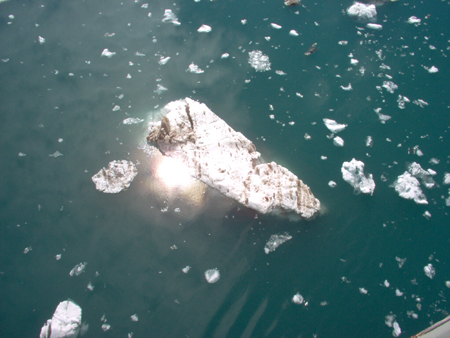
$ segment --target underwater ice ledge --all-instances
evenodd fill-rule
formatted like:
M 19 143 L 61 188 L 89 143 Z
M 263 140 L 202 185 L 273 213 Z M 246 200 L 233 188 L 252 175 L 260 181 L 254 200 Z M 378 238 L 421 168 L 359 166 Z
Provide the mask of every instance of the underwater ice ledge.
M 286 216 L 292 219 L 310 219 L 317 215 L 321 207 L 320 201 L 313 195 L 309 187 L 288 170 L 274 162 L 262 164 L 261 155 L 251 141 L 239 132 L 235 131 L 203 104 L 187 98 L 169 103 L 164 108 L 165 115 L 160 121 L 153 123 L 147 140 L 158 145 L 162 153 L 166 156 L 179 160 L 187 166 L 191 176 L 218 190 L 222 193 L 246 206 L 264 214 L 274 214 Z

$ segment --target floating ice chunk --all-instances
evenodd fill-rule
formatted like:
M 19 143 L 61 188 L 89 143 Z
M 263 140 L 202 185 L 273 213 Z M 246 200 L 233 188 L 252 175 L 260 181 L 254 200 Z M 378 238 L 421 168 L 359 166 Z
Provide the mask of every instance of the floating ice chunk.
M 243 25 L 247 24 L 247 19 L 242 19 L 241 22 L 242 26 Z
M 264 248 L 265 253 L 267 254 L 276 250 L 280 245 L 289 240 L 293 238 L 292 237 L 289 233 L 286 232 L 284 233 L 272 235 L 271 236 L 269 240 L 266 244 Z
M 333 144 L 338 147 L 343 147 L 344 145 L 344 141 L 341 137 L 337 136 L 333 138 Z
M 190 266 L 186 266 L 186 267 L 182 269 L 183 273 L 187 274 L 191 268 Z
M 391 119 L 391 116 L 380 113 L 380 112 L 382 108 L 377 108 L 373 110 L 377 113 L 377 114 L 381 123 L 383 123 L 383 124 L 390 119 Z
M 367 294 L 368 292 L 366 289 L 361 287 L 362 288 L 359 288 L 360 293 L 363 294 Z
M 348 41 L 344 40 L 342 40 L 337 43 L 340 45 L 347 45 L 348 43 Z
M 400 109 L 404 109 L 405 107 L 405 103 L 409 103 L 410 101 L 407 97 L 400 95 L 399 95 L 397 100 L 398 104 L 398 106 Z
M 258 50 L 253 50 L 255 51 L 249 52 L 249 59 L 248 61 L 251 66 L 257 71 L 264 72 L 262 71 L 267 71 L 271 69 L 271 64 L 268 56 L 263 54 L 262 51 Z
M 161 65 L 165 65 L 171 58 L 172 57 L 163 57 L 161 56 L 159 61 L 157 62 Z
M 276 70 L 275 72 L 277 75 L 284 76 L 288 74 L 286 73 L 285 72 L 280 70 Z
M 180 22 L 178 22 L 178 19 L 172 11 L 173 10 L 167 9 L 165 9 L 164 18 L 163 16 L 162 22 L 167 22 L 172 23 L 175 25 L 180 25 Z
M 399 337 L 402 332 L 400 327 L 397 321 L 394 321 L 393 326 L 393 333 L 392 333 L 394 337 Z
M 60 303 L 57 307 L 51 319 L 47 320 L 46 324 L 42 327 L 39 338 L 76 338 L 79 334 L 82 327 L 81 321 L 82 315 L 82 309 L 78 305 L 71 301 L 67 300 Z
M 49 154 L 50 157 L 55 157 L 53 158 L 59 157 L 64 155 L 58 151 L 56 151 L 52 154 Z
M 429 68 L 425 66 L 422 66 L 430 73 L 436 73 L 440 70 L 438 68 L 433 65 L 434 66 L 429 67 Z
M 373 145 L 373 140 L 371 136 L 367 136 L 366 139 L 366 146 L 368 147 L 372 147 Z
M 352 17 L 356 17 L 358 20 L 363 21 L 375 21 L 376 19 L 377 14 L 376 7 L 374 4 L 365 4 L 357 2 L 354 3 L 354 4 L 347 9 L 347 14 Z
M 397 287 L 395 291 L 397 297 L 399 297 L 403 296 L 403 294 L 405 293 L 401 292 Z
M 421 99 L 417 99 L 419 100 L 414 100 L 413 103 L 421 107 L 421 108 L 425 108 L 423 107 L 428 105 L 428 103 L 427 102 Z
M 420 188 L 420 184 L 418 180 L 408 172 L 403 173 L 405 174 L 400 175 L 394 183 L 393 186 L 400 197 L 407 199 L 412 199 L 418 204 L 428 204 L 426 197 Z
M 423 215 L 427 220 L 431 218 L 432 216 L 430 212 L 429 211 L 425 211 Z
M 450 173 L 445 173 L 444 175 L 443 184 L 445 185 L 449 185 L 450 183 Z
M 307 133 L 305 133 L 304 138 L 306 140 L 310 140 L 311 138 L 311 136 Z
M 212 269 L 206 270 L 204 274 L 206 279 L 208 283 L 215 283 L 219 281 L 220 277 L 220 273 L 218 269 L 216 268 L 217 269 Z
M 275 29 L 280 29 L 283 27 L 279 25 L 274 23 L 271 23 L 271 27 Z
M 345 124 L 339 124 L 334 120 L 324 118 L 323 121 L 325 125 L 331 132 L 336 133 L 337 133 L 345 129 L 348 126 Z
M 349 83 L 348 86 L 345 87 L 341 85 L 340 87 L 344 90 L 346 91 L 350 91 L 353 90 L 351 83 Z
M 433 279 L 436 273 L 435 269 L 431 263 L 424 267 L 424 271 L 425 275 L 431 279 Z
M 101 56 L 105 56 L 109 58 L 110 58 L 116 54 L 116 52 L 113 52 L 109 51 L 106 47 L 102 52 Z
M 27 155 L 25 153 L 19 152 L 18 155 L 20 157 L 24 157 Z
M 168 90 L 168 89 L 160 84 L 157 84 L 157 88 L 154 92 L 158 94 L 159 95 Z
M 380 30 L 382 29 L 382 25 L 381 24 L 369 23 L 366 26 L 367 28 L 375 30 Z
M 289 35 L 297 37 L 295 36 L 299 36 L 299 33 L 295 30 L 291 30 L 289 33 Z
M 395 315 L 391 314 L 386 316 L 385 317 L 385 324 L 389 327 L 393 327 L 393 323 L 396 317 Z
M 101 328 L 104 332 L 108 331 L 111 327 L 111 325 L 106 323 L 102 324 Z
M 391 287 L 390 286 L 390 282 L 389 284 L 388 280 L 385 280 L 384 282 L 384 286 L 387 288 Z
M 92 177 L 92 181 L 96 184 L 96 189 L 105 193 L 118 193 L 124 189 L 128 188 L 136 175 L 137 175 L 137 170 L 135 164 L 132 162 L 123 160 L 121 161 L 114 161 L 110 162 L 107 168 L 103 168 L 96 174 Z
M 304 303 L 304 297 L 299 293 L 298 293 L 294 295 L 292 299 L 292 302 L 296 304 L 300 305 Z
M 341 168 L 342 175 L 344 180 L 352 186 L 353 186 L 357 194 L 361 193 L 369 194 L 369 192 L 372 196 L 375 188 L 375 184 L 372 174 L 364 175 L 364 163 L 353 158 L 351 162 L 344 162 Z
M 421 23 L 421 19 L 420 19 L 415 16 L 411 16 L 407 21 L 407 23 L 411 24 L 415 24 L 416 26 L 420 24 Z
M 426 188 L 431 188 L 435 185 L 435 181 L 433 180 L 432 175 L 429 171 L 424 170 L 418 163 L 414 162 L 409 166 L 408 170 L 412 175 L 416 177 L 421 179 Z
M 85 270 L 87 263 L 88 262 L 83 262 L 74 266 L 74 267 L 69 273 L 70 276 L 78 276 L 85 271 Z
M 203 24 L 197 31 L 201 33 L 207 33 L 211 32 L 212 28 L 210 26 Z
M 39 41 L 40 44 L 44 44 L 46 40 L 46 39 L 40 36 L 38 37 Z
M 131 320 L 134 322 L 137 322 L 139 319 L 137 314 L 135 314 L 131 316 Z
M 445 283 L 447 288 L 450 288 L 450 281 L 446 281 Z
M 120 106 L 119 105 L 115 105 L 112 110 L 112 111 L 116 111 L 120 110 Z
M 137 124 L 142 122 L 144 121 L 143 119 L 135 118 L 128 118 L 123 120 L 123 124 L 129 125 L 133 124 Z
M 87 289 L 91 291 L 93 291 L 94 290 L 94 286 L 90 281 L 87 286 Z
M 198 65 L 196 65 L 193 63 L 192 62 L 189 66 L 189 68 L 185 71 L 188 72 L 194 73 L 196 74 L 200 74 L 204 73 L 204 70 L 200 69 Z
M 351 64 L 353 65 L 357 65 L 359 62 L 359 60 L 355 59 L 352 58 L 350 61 Z
M 395 90 L 399 88 L 398 87 L 394 82 L 390 81 L 384 81 L 382 87 L 386 89 L 389 93 L 394 93 Z
M 331 188 L 333 188 L 337 186 L 337 183 L 333 181 L 329 181 L 328 184 Z

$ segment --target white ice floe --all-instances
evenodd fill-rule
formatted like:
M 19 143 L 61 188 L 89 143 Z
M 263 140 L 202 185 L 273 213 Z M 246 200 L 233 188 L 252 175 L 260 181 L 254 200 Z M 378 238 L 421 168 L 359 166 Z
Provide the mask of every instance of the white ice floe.
M 333 188 L 337 186 L 337 183 L 333 181 L 329 181 L 328 184 L 331 188 Z
M 204 70 L 200 69 L 198 65 L 196 65 L 193 63 L 192 62 L 189 66 L 189 68 L 185 71 L 188 72 L 194 73 L 196 74 L 200 74 L 204 73 Z
M 367 294 L 368 293 L 367 289 L 366 289 L 362 287 L 360 287 L 359 290 L 361 294 Z
M 407 23 L 412 24 L 419 25 L 421 23 L 421 19 L 416 17 L 417 16 L 411 16 L 407 21 Z
M 352 186 L 353 186 L 356 194 L 362 193 L 374 195 L 373 194 L 375 188 L 375 184 L 372 174 L 365 175 L 364 170 L 364 163 L 353 158 L 351 162 L 344 162 L 341 168 L 342 175 L 344 180 Z
M 354 4 L 347 9 L 347 14 L 352 17 L 354 17 L 361 21 L 375 21 L 376 19 L 377 14 L 376 7 L 374 4 L 365 4 L 357 2 L 354 3 Z
M 446 185 L 450 185 L 450 173 L 445 173 L 444 175 L 443 184 Z
M 203 24 L 197 31 L 201 33 L 207 33 L 211 32 L 212 28 L 210 26 Z
M 344 40 L 342 40 L 337 43 L 340 45 L 347 45 L 348 43 L 348 41 Z
M 343 130 L 347 127 L 347 124 L 340 124 L 335 121 L 330 119 L 324 118 L 323 121 L 325 125 L 331 132 L 336 133 L 337 133 Z
M 333 138 L 333 144 L 338 147 L 343 147 L 344 145 L 344 141 L 341 137 L 337 136 Z
M 397 100 L 398 104 L 398 106 L 400 109 L 404 109 L 405 107 L 405 103 L 409 103 L 410 101 L 407 97 L 400 95 L 399 95 Z
M 187 266 L 182 269 L 183 273 L 187 274 L 191 268 L 189 265 Z
M 126 118 L 128 119 L 124 119 L 122 123 L 127 125 L 136 124 L 140 123 L 144 121 L 143 119 L 135 118 Z
M 110 58 L 116 54 L 116 52 L 113 52 L 109 51 L 106 47 L 102 52 L 101 56 L 103 57 L 104 56 Z
M 40 44 L 44 44 L 46 40 L 46 39 L 40 36 L 38 36 L 39 42 Z
M 130 317 L 133 322 L 137 322 L 139 319 L 137 314 L 135 314 Z
M 359 62 L 359 60 L 352 58 L 351 57 L 350 62 L 352 65 L 357 65 Z
M 373 138 L 371 136 L 367 136 L 366 139 L 366 141 L 365 142 L 367 147 L 372 147 L 373 145 Z
M 208 283 L 215 283 L 219 281 L 220 277 L 220 273 L 218 269 L 216 268 L 217 269 L 212 269 L 206 270 L 204 274 L 206 279 Z
M 381 113 L 381 109 L 383 108 L 378 108 L 374 109 L 374 110 L 378 116 L 380 121 L 380 122 L 384 124 L 387 121 L 391 119 L 391 116 L 387 115 Z
M 384 81 L 382 87 L 386 89 L 389 93 L 394 93 L 395 90 L 399 88 L 398 87 L 394 82 L 390 81 Z
M 402 332 L 400 327 L 397 321 L 394 321 L 393 324 L 393 333 L 392 333 L 394 337 L 399 337 Z
M 421 107 L 421 108 L 425 108 L 424 107 L 429 105 L 428 102 L 425 101 L 421 99 L 416 99 L 418 100 L 414 100 L 413 103 Z
M 412 199 L 418 204 L 428 204 L 428 202 L 420 187 L 420 184 L 418 180 L 407 171 L 403 173 L 405 174 L 400 175 L 394 183 L 393 186 L 400 197 L 407 199 Z
M 275 29 L 280 29 L 283 27 L 275 23 L 271 23 L 271 27 Z
M 225 53 L 221 55 L 221 58 L 224 59 L 229 58 L 230 54 L 229 56 L 229 53 Z
M 375 30 L 380 30 L 382 29 L 382 25 L 381 24 L 369 23 L 366 26 L 367 28 Z
M 58 151 L 56 151 L 52 154 L 49 154 L 50 157 L 52 157 L 56 158 L 64 155 Z
M 281 70 L 277 70 L 275 72 L 277 75 L 284 76 L 288 74 Z
M 291 239 L 292 239 L 292 236 L 288 233 L 286 232 L 284 233 L 272 235 L 266 244 L 264 248 L 265 253 L 267 254 L 274 251 L 282 244 Z
M 415 162 L 414 162 L 409 166 L 408 170 L 411 174 L 412 175 L 416 177 L 421 179 L 426 188 L 430 188 L 434 187 L 435 183 L 434 179 L 431 177 L 435 175 L 435 172 L 433 171 L 430 172 L 430 169 L 427 171 L 423 169 L 419 164 Z
M 110 162 L 107 168 L 103 168 L 96 174 L 92 177 L 92 181 L 96 184 L 96 189 L 105 193 L 118 193 L 124 189 L 128 188 L 136 175 L 137 175 L 137 170 L 135 164 L 130 161 L 122 160 L 120 161 L 114 161 Z
M 295 30 L 291 30 L 289 33 L 289 35 L 297 37 L 295 36 L 299 36 L 299 33 Z
M 353 90 L 351 83 L 349 83 L 346 87 L 341 85 L 340 87 L 344 90 L 346 91 L 350 91 Z
M 436 73 L 440 70 L 438 68 L 433 65 L 434 66 L 429 67 L 423 66 L 425 70 L 426 69 L 429 73 Z
M 159 95 L 168 90 L 168 89 L 160 84 L 157 84 L 157 88 L 154 92 L 158 94 Z
M 69 273 L 70 276 L 78 276 L 85 271 L 85 270 L 87 263 L 88 262 L 83 262 L 76 265 L 72 269 Z
M 165 65 L 171 58 L 172 57 L 163 57 L 161 56 L 159 61 L 157 62 L 161 65 Z
M 165 22 L 173 23 L 175 25 L 180 25 L 180 22 L 178 22 L 178 19 L 172 11 L 173 10 L 167 9 L 165 9 L 164 17 L 163 17 L 162 21 Z
M 432 216 L 430 212 L 429 211 L 425 211 L 423 214 L 423 215 L 427 220 L 431 218 Z
M 39 338 L 76 338 L 79 334 L 82 329 L 82 309 L 76 304 L 70 300 L 59 303 L 51 319 L 47 320 L 47 321 L 41 329 Z
M 299 293 L 298 293 L 294 295 L 292 299 L 292 302 L 296 304 L 300 305 L 304 303 L 304 297 Z
M 271 69 L 271 64 L 268 56 L 262 53 L 263 52 L 259 50 L 256 50 L 249 52 L 249 59 L 248 61 L 251 66 L 257 71 L 262 72 L 267 71 Z
M 431 279 L 433 279 L 436 273 L 435 269 L 431 263 L 424 267 L 424 271 L 425 275 Z

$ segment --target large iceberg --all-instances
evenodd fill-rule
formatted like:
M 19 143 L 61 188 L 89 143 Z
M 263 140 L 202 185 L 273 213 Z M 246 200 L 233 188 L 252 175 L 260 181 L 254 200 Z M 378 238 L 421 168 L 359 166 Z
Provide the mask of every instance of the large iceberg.
M 39 338 L 77 338 L 82 328 L 81 317 L 82 319 L 82 309 L 78 305 L 71 301 L 67 300 L 60 303 L 57 307 L 51 319 L 47 320 L 47 321 L 42 328 L 40 334 Z
M 320 209 L 320 202 L 312 193 L 309 187 L 287 169 L 273 162 L 269 163 L 262 163 L 261 156 L 251 141 L 242 134 L 235 131 L 230 127 L 204 104 L 187 99 L 170 102 L 164 109 L 167 113 L 160 121 L 153 124 L 147 140 L 158 144 L 163 154 L 183 162 L 189 169 L 189 174 L 193 177 L 218 190 L 225 195 L 249 207 L 262 213 L 283 214 L 295 219 L 302 218 L 307 219 L 316 215 Z
M 132 162 L 123 160 L 121 161 L 114 161 L 110 162 L 107 168 L 103 168 L 96 174 L 92 177 L 92 181 L 96 184 L 96 189 L 105 193 L 118 193 L 124 189 L 128 188 L 136 175 L 137 175 L 137 170 L 135 164 Z
M 377 14 L 376 7 L 374 4 L 365 4 L 357 2 L 354 3 L 354 4 L 347 9 L 347 14 L 352 17 L 356 17 L 358 20 L 363 21 L 376 21 Z
M 352 161 L 343 163 L 341 170 L 344 180 L 354 187 L 356 193 L 361 193 L 369 194 L 369 192 L 372 196 L 375 188 L 375 183 L 373 179 L 373 175 L 369 174 L 367 177 L 364 173 L 364 163 L 353 158 Z

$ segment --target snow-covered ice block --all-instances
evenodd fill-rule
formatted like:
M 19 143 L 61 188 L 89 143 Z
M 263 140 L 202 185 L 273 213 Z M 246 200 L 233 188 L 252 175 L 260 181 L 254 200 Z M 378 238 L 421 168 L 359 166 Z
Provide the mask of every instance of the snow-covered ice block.
M 164 17 L 163 17 L 162 21 L 165 22 L 169 22 L 174 24 L 175 25 L 180 25 L 180 22 L 178 22 L 178 19 L 172 11 L 171 9 L 165 9 Z
M 399 196 L 406 199 L 410 199 L 414 200 L 418 204 L 428 204 L 426 197 L 420 188 L 420 184 L 418 180 L 407 171 L 403 173 L 405 174 L 400 175 L 394 183 L 394 187 Z
M 204 274 L 206 279 L 208 283 L 215 283 L 219 281 L 220 277 L 220 273 L 218 269 L 208 269 L 210 270 L 206 270 Z
M 211 32 L 212 28 L 210 26 L 203 24 L 197 31 L 201 33 L 207 33 Z
M 340 124 L 335 121 L 330 119 L 324 118 L 323 121 L 325 125 L 331 132 L 336 133 L 337 133 L 345 129 L 348 126 L 345 124 Z
M 53 315 L 52 319 L 47 320 L 46 324 L 42 328 L 40 334 L 40 338 L 75 338 L 79 335 L 81 328 L 82 309 L 78 305 L 68 299 L 67 301 L 60 302 Z
M 338 147 L 343 147 L 344 145 L 344 141 L 341 137 L 337 136 L 333 138 L 333 144 Z
M 257 71 L 264 72 L 262 71 L 267 71 L 271 69 L 271 64 L 268 56 L 262 53 L 263 52 L 259 50 L 255 50 L 250 52 L 249 53 L 249 59 L 248 61 L 251 66 Z
M 372 174 L 364 175 L 364 163 L 353 158 L 352 161 L 343 163 L 341 170 L 344 180 L 354 187 L 356 193 L 360 193 L 360 192 L 373 195 L 375 187 L 375 183 Z
M 289 240 L 293 238 L 292 237 L 289 233 L 285 232 L 286 233 L 272 235 L 266 244 L 264 248 L 265 253 L 267 254 L 276 250 L 280 245 Z
M 96 189 L 105 193 L 118 193 L 124 189 L 128 188 L 136 175 L 137 175 L 137 171 L 136 167 L 134 163 L 130 161 L 123 160 L 121 161 L 114 161 L 110 162 L 107 168 L 103 168 L 96 174 L 92 177 L 92 181 L 96 184 Z
M 374 4 L 365 4 L 357 2 L 354 3 L 354 4 L 347 9 L 347 14 L 352 17 L 354 17 L 361 21 L 375 21 L 376 19 L 377 14 L 376 7 Z

